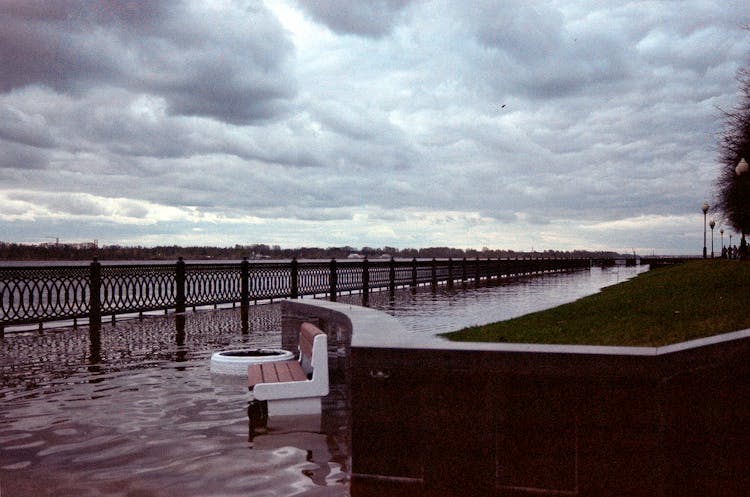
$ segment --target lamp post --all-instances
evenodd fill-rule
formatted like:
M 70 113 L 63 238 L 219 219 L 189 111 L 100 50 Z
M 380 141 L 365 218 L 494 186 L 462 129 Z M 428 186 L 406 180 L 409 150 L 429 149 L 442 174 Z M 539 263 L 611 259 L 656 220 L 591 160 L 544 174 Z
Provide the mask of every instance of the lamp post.
M 723 240 L 724 229 L 722 228 L 720 229 L 721 243 L 721 250 L 722 258 L 724 258 L 726 254 L 724 247 Z
M 715 221 L 712 219 L 709 223 L 709 225 L 711 229 L 711 258 L 714 258 L 714 233 Z
M 740 197 L 739 215 L 741 238 L 739 253 L 739 259 L 746 259 L 747 246 L 745 236 L 745 222 L 742 202 L 745 200 Z M 736 176 L 740 178 L 750 170 L 750 167 L 745 159 L 741 157 L 735 169 Z M 740 183 L 739 188 L 740 194 L 742 194 L 742 186 Z
M 707 257 L 706 236 L 706 216 L 709 209 L 709 204 L 705 201 L 702 206 L 702 210 L 704 215 L 704 235 L 703 254 L 703 258 L 706 259 Z

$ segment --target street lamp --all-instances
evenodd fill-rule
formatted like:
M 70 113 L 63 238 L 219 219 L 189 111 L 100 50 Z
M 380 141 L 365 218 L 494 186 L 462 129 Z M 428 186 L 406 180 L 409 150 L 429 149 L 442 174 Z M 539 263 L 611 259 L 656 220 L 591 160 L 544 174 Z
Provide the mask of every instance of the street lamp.
M 711 229 L 711 258 L 714 258 L 714 233 L 715 221 L 712 219 L 709 224 L 709 225 Z
M 748 172 L 750 169 L 750 167 L 747 162 L 744 158 L 741 158 L 736 167 L 735 170 L 736 175 L 739 176 L 743 174 Z
M 703 258 L 706 259 L 707 258 L 706 237 L 706 216 L 709 209 L 709 204 L 705 201 L 702 206 L 702 210 L 704 215 L 704 237 L 703 254 Z
M 725 254 L 726 254 L 724 248 L 723 239 L 724 229 L 722 228 L 720 229 L 721 241 L 721 250 L 722 258 L 724 258 Z

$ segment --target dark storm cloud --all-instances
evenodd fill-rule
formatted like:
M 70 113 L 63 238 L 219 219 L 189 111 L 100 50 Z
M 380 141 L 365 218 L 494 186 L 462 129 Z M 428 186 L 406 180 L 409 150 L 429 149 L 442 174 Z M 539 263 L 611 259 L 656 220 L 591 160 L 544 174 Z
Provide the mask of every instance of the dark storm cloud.
M 325 25 L 335 33 L 357 35 L 365 37 L 377 38 L 388 34 L 402 18 L 405 7 L 414 0 L 371 0 L 364 2 L 359 2 L 347 0 L 298 0 L 299 5 L 317 21 Z
M 37 148 L 17 143 L 9 142 L 0 139 L 0 169 L 9 169 L 28 170 L 43 169 L 49 166 L 49 158 L 47 154 Z
M 83 0 L 51 2 L 21 0 L 0 3 L 0 89 L 4 92 L 31 85 L 49 86 L 60 92 L 81 93 L 94 86 L 107 85 L 159 96 L 165 99 L 171 114 L 205 116 L 232 123 L 258 122 L 275 117 L 286 109 L 286 102 L 295 95 L 296 88 L 288 63 L 293 51 L 278 22 L 260 2 L 251 1 L 231 11 L 214 10 L 207 4 L 164 1 L 98 2 Z
M 599 85 L 607 85 L 621 81 L 631 74 L 636 56 L 632 42 L 615 19 L 602 19 L 598 22 L 566 22 L 561 7 L 545 3 L 514 0 L 500 4 L 489 1 L 479 2 L 474 9 L 462 9 L 459 16 L 469 32 L 493 62 L 487 77 L 499 91 L 539 99 L 548 100 L 593 91 Z
M 56 140 L 52 137 L 46 124 L 46 120 L 43 116 L 26 114 L 17 109 L 0 104 L 0 139 L 33 147 L 44 148 L 51 148 L 56 144 Z
M 123 8 L 124 2 L 97 2 L 86 0 L 65 0 L 50 2 L 42 0 L 13 0 L 0 3 L 0 67 L 4 75 L 0 81 L 0 90 L 5 91 L 33 84 L 46 85 L 61 91 L 70 90 L 83 83 L 90 84 L 99 80 L 113 79 L 121 73 L 112 57 L 114 50 L 125 47 L 118 42 L 112 31 L 123 31 L 131 36 L 142 35 L 154 28 L 153 20 L 162 18 L 165 14 L 163 2 L 144 1 L 127 3 L 131 8 Z

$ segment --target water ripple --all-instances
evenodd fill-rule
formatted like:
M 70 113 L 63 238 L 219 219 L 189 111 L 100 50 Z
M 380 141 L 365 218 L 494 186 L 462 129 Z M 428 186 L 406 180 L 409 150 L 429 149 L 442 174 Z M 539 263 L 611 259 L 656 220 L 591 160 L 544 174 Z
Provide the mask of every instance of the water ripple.
M 103 327 L 99 335 L 90 335 L 85 328 L 16 334 L 0 340 L 0 473 L 1 494 L 19 497 L 102 497 L 132 495 L 202 497 L 232 497 L 347 496 L 350 453 L 350 428 L 345 389 L 340 385 L 332 385 L 331 406 L 324 424 L 326 431 L 296 425 L 274 427 L 257 434 L 248 426 L 246 381 L 210 375 L 208 361 L 212 351 L 233 347 L 278 347 L 280 343 L 280 309 L 276 304 L 252 307 L 249 326 L 243 331 L 239 310 L 189 313 L 181 329 L 174 316 L 125 321 Z M 636 273 L 620 268 L 521 280 L 514 283 L 468 291 L 424 288 L 400 291 L 393 301 L 386 292 L 371 294 L 370 305 L 393 314 L 414 332 L 435 333 L 510 317 L 571 300 Z M 354 302 L 361 297 L 354 295 L 339 299 Z M 332 370 L 332 379 L 345 376 Z

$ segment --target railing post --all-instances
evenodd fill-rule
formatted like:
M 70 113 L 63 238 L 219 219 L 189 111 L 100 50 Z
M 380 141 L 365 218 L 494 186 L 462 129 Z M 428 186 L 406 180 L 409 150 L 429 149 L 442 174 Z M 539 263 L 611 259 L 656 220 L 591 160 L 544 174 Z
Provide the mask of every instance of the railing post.
M 413 288 L 417 287 L 417 262 L 416 258 L 413 258 L 412 263 L 412 276 L 411 287 Z
M 185 264 L 183 258 L 180 256 L 177 261 L 175 271 L 176 293 L 176 313 L 184 313 L 186 300 L 185 297 Z
M 175 317 L 175 343 L 178 347 L 182 347 L 185 343 L 186 334 L 185 333 L 185 329 L 186 317 L 184 313 L 182 314 L 177 314 Z M 186 352 L 184 349 L 180 349 L 176 354 L 176 362 L 184 362 L 186 359 Z
M 395 295 L 395 273 L 396 275 L 395 268 L 395 260 L 391 256 L 389 266 L 389 284 L 390 296 L 392 300 Z
M 333 257 L 330 262 L 329 277 L 329 289 L 330 301 L 335 302 L 337 299 L 337 261 Z
M 90 265 L 89 292 L 90 296 L 89 317 L 89 328 L 98 330 L 101 326 L 101 299 L 100 295 L 101 287 L 101 266 L 96 257 Z
M 467 261 L 466 257 L 462 257 L 462 283 L 465 285 L 467 281 Z
M 433 256 L 433 258 L 431 262 L 431 283 L 433 290 L 436 289 L 437 285 L 437 279 L 436 264 L 436 260 Z
M 89 363 L 88 370 L 90 372 L 100 372 L 101 354 L 101 330 L 100 325 L 92 326 L 90 322 L 89 331 L 89 355 L 88 359 Z
M 476 256 L 475 263 L 475 284 L 476 286 L 480 286 L 481 277 L 480 266 L 480 258 Z
M 449 289 L 453 289 L 454 285 L 453 272 L 453 262 L 452 258 L 449 257 L 448 262 L 448 279 L 447 284 Z
M 240 290 L 241 315 L 242 327 L 243 332 L 248 332 L 249 306 L 249 263 L 247 257 L 243 257 L 240 267 L 241 273 L 240 277 L 241 281 Z
M 362 266 L 362 284 L 363 288 L 362 301 L 364 306 L 367 306 L 369 301 L 369 262 L 367 256 L 365 256 Z
M 241 273 L 241 284 L 240 289 L 241 293 L 240 298 L 240 302 L 242 307 L 249 307 L 249 262 L 247 257 L 243 257 L 243 259 L 240 265 Z
M 290 297 L 293 299 L 298 299 L 298 262 L 295 256 L 291 262 L 291 293 Z

